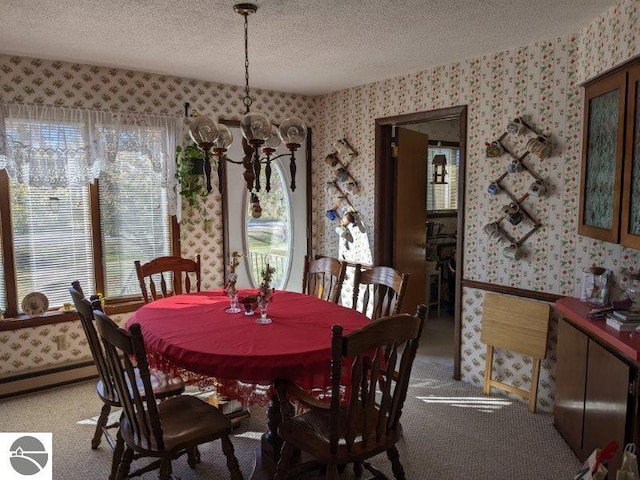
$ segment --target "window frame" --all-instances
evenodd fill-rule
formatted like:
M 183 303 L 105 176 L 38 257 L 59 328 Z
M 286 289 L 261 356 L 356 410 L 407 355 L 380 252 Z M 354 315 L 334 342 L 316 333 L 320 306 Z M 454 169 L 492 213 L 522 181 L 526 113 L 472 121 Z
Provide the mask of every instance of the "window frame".
M 46 313 L 43 317 L 31 318 L 27 315 L 19 314 L 20 299 L 18 298 L 13 231 L 11 220 L 10 191 L 10 181 L 6 170 L 0 170 L 0 229 L 4 278 L 6 289 L 6 308 L 5 321 L 0 321 L 0 331 L 57 323 L 67 321 L 77 320 L 77 314 L 62 313 L 54 310 Z M 105 273 L 103 261 L 103 247 L 101 239 L 99 193 L 99 181 L 97 178 L 93 183 L 86 185 L 89 190 L 92 246 L 94 268 L 93 273 L 97 292 L 105 291 Z M 107 310 L 108 314 L 125 313 L 135 311 L 142 303 L 141 297 L 131 296 L 107 300 Z M 169 215 L 170 241 L 170 250 L 172 255 L 179 255 L 181 250 L 180 239 L 180 228 L 175 215 Z
M 460 146 L 459 142 L 432 140 L 427 141 L 429 149 L 434 148 L 439 148 L 458 149 L 458 159 L 461 155 Z M 451 209 L 439 209 L 429 210 L 427 207 L 427 213 L 430 218 L 443 217 L 449 217 L 456 216 L 459 208 Z M 459 187 L 459 177 L 457 176 L 458 185 L 456 187 L 456 193 L 455 197 L 457 203 L 458 196 L 457 191 Z M 433 185 L 431 182 L 431 177 L 427 174 L 427 180 L 428 185 Z M 456 168 L 459 173 L 460 166 L 456 164 Z M 427 187 L 427 197 L 429 194 L 429 187 Z M 427 165 L 427 172 L 429 171 L 429 165 Z M 427 199 L 427 205 L 428 203 L 428 197 Z M 428 163 L 428 156 L 427 161 Z

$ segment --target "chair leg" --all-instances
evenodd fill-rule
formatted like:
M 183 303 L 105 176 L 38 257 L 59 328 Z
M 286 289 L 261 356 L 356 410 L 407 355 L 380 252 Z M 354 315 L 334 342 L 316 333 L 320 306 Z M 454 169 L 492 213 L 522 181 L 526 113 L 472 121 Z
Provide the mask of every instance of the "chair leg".
M 289 443 L 285 441 L 282 446 L 280 454 L 280 458 L 277 464 L 276 471 L 274 476 L 274 480 L 282 480 L 286 479 L 286 474 L 290 467 L 291 461 L 294 453 L 294 449 Z
M 125 446 L 121 435 L 119 429 L 116 438 L 116 444 L 115 448 L 113 452 L 111 472 L 108 480 L 114 480 L 117 476 L 118 468 L 120 464 L 122 459 Z
M 195 469 L 197 464 L 200 463 L 200 454 L 198 449 L 197 446 L 192 448 L 188 449 L 187 454 L 187 461 L 190 468 Z
M 331 463 L 327 465 L 326 469 L 325 480 L 339 480 L 340 476 L 338 469 L 338 465 L 334 464 L 335 463 Z
M 169 456 L 163 457 L 161 461 L 159 472 L 159 480 L 170 480 L 172 472 L 172 459 L 170 455 Z
M 396 447 L 394 446 L 386 451 L 388 459 L 391 461 L 392 466 L 392 470 L 394 477 L 398 480 L 404 480 L 406 479 L 404 470 L 402 465 L 399 459 L 399 453 Z
M 133 450 L 127 446 L 121 458 L 120 464 L 116 476 L 116 480 L 127 480 L 134 454 Z
M 227 461 L 227 467 L 231 475 L 231 480 L 242 480 L 243 478 L 242 474 L 240 470 L 238 461 L 234 453 L 234 448 L 232 443 L 228 436 L 221 437 L 222 448 L 223 452 L 226 457 Z
M 361 478 L 363 471 L 362 463 L 360 462 L 355 462 L 353 465 L 354 474 L 357 479 Z
M 100 445 L 103 433 L 103 429 L 107 427 L 106 426 L 111 408 L 106 402 L 102 407 L 100 415 L 97 422 L 95 431 L 94 436 L 91 443 L 91 448 L 95 450 Z

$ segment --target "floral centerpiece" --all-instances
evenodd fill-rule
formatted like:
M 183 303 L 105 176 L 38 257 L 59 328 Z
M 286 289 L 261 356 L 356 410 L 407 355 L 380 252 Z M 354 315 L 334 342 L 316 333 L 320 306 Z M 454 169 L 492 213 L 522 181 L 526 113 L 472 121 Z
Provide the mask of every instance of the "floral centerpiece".
M 256 321 L 257 323 L 266 324 L 271 323 L 271 319 L 267 317 L 267 307 L 270 302 L 273 301 L 273 296 L 274 290 L 271 286 L 272 277 L 275 272 L 275 268 L 271 267 L 267 262 L 265 269 L 261 273 L 263 280 L 259 288 L 257 296 L 257 301 L 261 314 L 261 318 Z
M 240 259 L 243 255 L 236 251 L 232 253 L 231 261 L 228 267 L 228 272 L 227 279 L 224 290 L 226 294 L 230 297 L 231 303 L 230 307 L 225 311 L 228 313 L 238 313 L 242 310 L 237 307 L 237 291 L 236 287 L 237 277 L 236 269 L 240 263 Z
M 273 299 L 273 295 L 274 289 L 270 285 L 275 269 L 268 264 L 266 264 L 266 268 L 261 273 L 263 280 L 260 286 L 258 293 L 258 304 L 263 305 L 267 304 Z

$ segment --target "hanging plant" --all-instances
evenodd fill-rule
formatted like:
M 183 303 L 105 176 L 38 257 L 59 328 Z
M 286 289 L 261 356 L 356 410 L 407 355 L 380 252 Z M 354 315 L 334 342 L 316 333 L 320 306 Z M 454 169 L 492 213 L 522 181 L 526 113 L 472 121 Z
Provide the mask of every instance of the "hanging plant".
M 204 173 L 204 164 L 205 156 L 203 151 L 199 149 L 195 143 L 191 143 L 184 147 L 176 146 L 176 160 L 177 164 L 175 177 L 178 181 L 180 195 L 186 199 L 190 208 L 199 214 L 205 222 L 205 227 L 209 221 L 206 206 L 206 199 L 208 195 Z

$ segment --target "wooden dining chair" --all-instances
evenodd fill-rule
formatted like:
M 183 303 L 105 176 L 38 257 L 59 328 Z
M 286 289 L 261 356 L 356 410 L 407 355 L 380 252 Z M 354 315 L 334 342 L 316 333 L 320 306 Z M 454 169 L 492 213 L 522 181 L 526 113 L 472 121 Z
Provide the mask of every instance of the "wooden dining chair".
M 284 442 L 274 479 L 284 480 L 319 467 L 326 467 L 326 480 L 338 480 L 338 466 L 354 463 L 357 478 L 362 475 L 362 466 L 379 478 L 387 478 L 365 460 L 384 451 L 391 462 L 396 479 L 405 479 L 396 444 L 402 434 L 400 419 L 407 392 L 411 370 L 427 312 L 426 305 L 420 305 L 415 315 L 402 314 L 383 317 L 356 331 L 345 336 L 341 325 L 332 326 L 331 393 L 329 401 L 318 399 L 289 381 L 281 379 L 275 383 L 281 407 L 282 422 L 279 426 L 279 433 Z M 305 412 L 295 416 L 290 399 L 298 401 L 309 409 Z M 348 398 L 342 398 L 344 390 L 340 385 L 347 385 Z M 351 364 L 351 369 L 347 375 L 342 367 Z
M 355 268 L 352 307 L 359 310 L 373 320 L 386 316 L 397 314 L 401 312 L 409 277 L 408 273 L 401 273 L 394 269 L 386 266 L 366 267 L 357 264 Z M 362 296 L 362 304 L 358 305 L 360 293 Z
M 330 257 L 318 257 L 314 260 L 305 255 L 303 275 L 302 292 L 333 303 L 338 303 L 346 272 L 346 263 Z
M 138 259 L 134 262 L 144 303 L 148 303 L 159 298 L 185 293 L 190 293 L 192 289 L 192 280 L 195 280 L 194 291 L 199 292 L 201 288 L 201 272 L 200 255 L 197 255 L 195 260 L 188 259 L 176 256 L 170 256 L 158 257 L 142 265 Z
M 190 454 L 189 465 L 194 469 L 199 458 L 197 446 L 220 438 L 231 480 L 240 480 L 242 476 L 229 434 L 232 430 L 232 423 L 220 410 L 196 397 L 189 395 L 174 396 L 157 404 L 151 379 L 144 342 L 139 324 L 130 325 L 130 332 L 120 328 L 103 312 L 95 310 L 97 329 L 102 340 L 106 358 L 123 408 L 123 416 L 117 438 L 125 445 L 116 478 L 127 478 L 134 455 L 159 459 L 159 479 L 168 480 L 172 474 L 172 460 L 186 453 Z M 137 384 L 140 388 L 130 388 Z M 149 471 L 146 467 L 140 471 Z
M 79 282 L 73 281 L 69 290 L 73 303 L 79 316 L 98 373 L 99 379 L 96 385 L 97 394 L 104 404 L 97 421 L 94 435 L 91 444 L 91 449 L 97 449 L 100 444 L 103 435 L 113 450 L 116 446 L 116 441 L 108 431 L 112 428 L 117 428 L 119 423 L 107 424 L 112 407 L 118 408 L 122 406 L 105 358 L 98 334 L 95 328 L 93 310 L 100 308 L 100 302 L 97 298 L 92 302 L 86 299 Z M 185 388 L 182 378 L 154 371 L 152 375 L 155 396 L 160 399 L 181 394 Z M 119 461 L 119 456 L 114 455 L 112 470 L 113 475 Z

